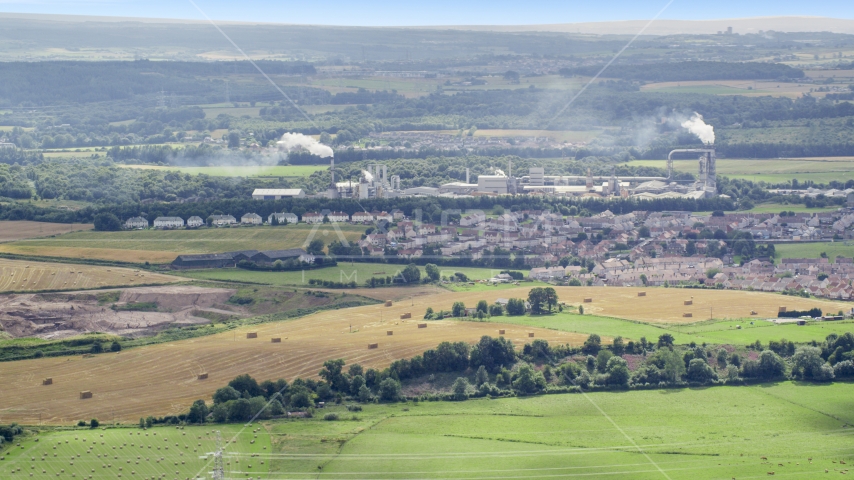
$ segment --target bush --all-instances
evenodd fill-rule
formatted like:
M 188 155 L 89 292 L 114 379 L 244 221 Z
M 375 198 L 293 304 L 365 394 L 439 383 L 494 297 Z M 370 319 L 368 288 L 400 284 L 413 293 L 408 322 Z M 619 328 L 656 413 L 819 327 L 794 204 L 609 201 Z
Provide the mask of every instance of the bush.
M 391 402 L 397 401 L 401 395 L 401 386 L 399 382 L 392 378 L 387 378 L 381 382 L 379 386 L 379 396 L 382 401 Z
M 112 342 L 110 349 L 113 352 L 118 352 L 122 350 L 121 344 L 117 341 L 113 341 L 115 342 Z
M 94 418 L 92 419 L 91 420 L 89 426 L 94 429 L 94 428 L 98 428 L 100 424 L 98 420 Z
M 849 360 L 845 360 L 837 363 L 834 365 L 833 370 L 835 377 L 840 378 L 847 378 L 854 377 L 854 361 Z
M 687 371 L 687 378 L 689 382 L 703 383 L 703 384 L 718 379 L 717 375 L 714 371 L 704 360 L 697 358 L 690 360 Z
M 121 230 L 122 226 L 121 222 L 117 216 L 111 213 L 100 213 L 94 217 L 94 229 L 98 231 L 117 231 Z
M 338 414 L 334 413 L 328 413 L 322 418 L 326 421 L 335 421 L 339 420 L 339 418 Z

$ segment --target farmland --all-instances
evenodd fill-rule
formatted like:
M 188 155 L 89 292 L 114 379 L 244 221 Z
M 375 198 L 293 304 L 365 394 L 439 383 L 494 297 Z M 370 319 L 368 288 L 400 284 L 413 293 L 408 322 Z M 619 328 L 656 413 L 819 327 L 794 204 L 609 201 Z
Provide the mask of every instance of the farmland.
M 119 286 L 175 283 L 185 280 L 179 277 L 134 270 L 123 268 L 12 260 L 0 259 L 0 292 L 21 292 L 51 290 L 78 290 Z
M 347 283 L 354 281 L 360 286 L 372 278 L 396 278 L 406 265 L 386 264 L 342 263 L 335 267 L 329 267 L 315 270 L 274 272 L 252 271 L 237 269 L 189 270 L 180 274 L 195 279 L 260 283 L 271 285 L 308 285 L 309 280 L 316 280 Z M 488 279 L 500 273 L 500 269 L 460 267 L 440 267 L 442 276 L 450 276 L 457 272 L 463 273 L 472 280 Z M 420 267 L 422 278 L 426 277 L 423 267 Z
M 785 244 L 779 244 L 775 246 L 777 254 L 781 258 L 818 258 L 822 253 L 826 253 L 831 262 L 837 256 L 849 257 L 854 257 L 854 246 L 851 242 L 845 241 L 839 242 L 823 242 L 807 243 Z
M 20 241 L 0 245 L 0 251 L 10 253 L 46 256 L 133 262 L 169 263 L 179 254 L 208 253 L 253 249 L 265 250 L 301 248 L 313 229 L 310 225 L 300 224 L 280 227 L 222 228 L 191 230 L 148 230 L 113 232 L 80 232 L 63 235 L 55 238 Z M 358 241 L 365 227 L 341 225 L 337 226 L 348 241 Z M 328 243 L 339 239 L 335 230 L 329 226 L 319 226 L 314 236 Z
M 497 328 L 506 328 L 506 337 L 521 346 L 527 340 L 529 331 L 551 343 L 580 345 L 588 335 L 514 326 L 505 327 L 488 322 L 430 321 L 427 328 L 417 328 L 418 320 L 427 306 L 443 306 L 429 297 L 417 297 L 391 306 L 374 305 L 322 312 L 295 320 L 241 327 L 223 333 L 185 340 L 130 349 L 114 354 L 96 355 L 90 358 L 59 357 L 17 361 L 14 368 L 0 368 L 0 384 L 17 386 L 0 398 L 0 414 L 4 422 L 15 421 L 34 423 L 40 416 L 44 422 L 66 424 L 72 420 L 96 417 L 109 410 L 120 421 L 136 421 L 140 416 L 182 413 L 195 399 L 207 397 L 233 377 L 247 372 L 258 379 L 276 378 L 315 377 L 326 359 L 340 358 L 369 367 L 385 367 L 396 359 L 414 356 L 445 341 L 475 342 L 484 335 L 497 336 Z M 91 390 L 94 397 L 80 402 L 76 396 L 80 390 Z M 456 294 L 444 293 L 441 297 L 449 309 Z M 42 386 L 40 378 L 53 377 L 53 386 Z M 209 373 L 209 380 L 198 381 L 195 376 L 203 372 Z M 400 321 L 400 314 L 411 312 L 413 319 Z M 257 332 L 258 339 L 246 339 L 246 332 Z M 379 348 L 368 350 L 368 343 L 379 343 Z M 281 337 L 282 343 L 271 343 L 271 337 Z
M 0 242 L 6 242 L 24 239 L 50 236 L 84 230 L 92 230 L 93 224 L 71 224 L 24 221 L 0 221 Z
M 211 176 L 230 177 L 301 177 L 308 176 L 315 172 L 328 170 L 327 166 L 304 165 L 270 166 L 216 166 L 194 167 L 167 166 L 149 165 L 119 165 L 126 168 L 131 168 L 179 171 L 183 173 L 194 174 L 203 174 Z
M 818 183 L 826 183 L 830 181 L 846 181 L 854 178 L 854 159 L 847 157 L 830 157 L 822 158 L 775 159 L 763 160 L 739 159 L 717 159 L 717 171 L 719 175 L 735 178 L 773 183 L 784 183 L 795 178 L 802 182 L 807 180 L 811 180 Z M 674 170 L 696 174 L 697 164 L 695 160 L 674 160 Z M 633 160 L 627 164 L 633 166 L 649 166 L 661 168 L 665 168 L 665 160 Z
M 811 386 L 786 382 L 759 386 L 555 395 L 487 400 L 369 405 L 355 415 L 338 405 L 319 411 L 338 414 L 342 421 L 326 421 L 321 418 L 265 421 L 247 426 L 229 425 L 113 429 L 44 432 L 36 438 L 27 437 L 0 462 L 0 474 L 5 478 L 55 478 L 59 475 L 115 474 L 121 465 L 132 479 L 178 472 L 179 477 L 208 476 L 216 429 L 221 431 L 223 440 L 233 440 L 224 452 L 225 477 L 304 478 L 322 473 L 322 478 L 488 478 L 601 477 L 699 479 L 767 477 L 769 473 L 796 478 L 815 478 L 827 472 L 837 475 L 846 471 L 854 453 L 850 442 L 854 385 L 845 383 Z

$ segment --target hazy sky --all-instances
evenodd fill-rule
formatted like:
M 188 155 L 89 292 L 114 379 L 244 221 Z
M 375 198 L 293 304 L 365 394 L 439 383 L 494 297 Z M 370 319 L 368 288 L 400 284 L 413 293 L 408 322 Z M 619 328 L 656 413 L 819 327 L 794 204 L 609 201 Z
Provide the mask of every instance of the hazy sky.
M 349 1 L 345 0 L 244 0 L 239 2 L 222 0 L 193 0 L 213 19 L 310 24 L 382 26 L 389 25 L 533 24 L 645 19 L 651 18 L 667 4 L 668 0 L 601 0 L 595 1 L 559 0 L 494 0 L 486 1 L 430 0 L 421 2 L 380 0 Z M 854 19 L 854 0 L 717 0 L 711 1 L 675 0 L 659 18 L 668 19 L 714 19 L 763 16 L 804 15 Z M 166 18 L 201 19 L 201 15 L 188 0 L 0 0 L 0 12 L 17 12 Z

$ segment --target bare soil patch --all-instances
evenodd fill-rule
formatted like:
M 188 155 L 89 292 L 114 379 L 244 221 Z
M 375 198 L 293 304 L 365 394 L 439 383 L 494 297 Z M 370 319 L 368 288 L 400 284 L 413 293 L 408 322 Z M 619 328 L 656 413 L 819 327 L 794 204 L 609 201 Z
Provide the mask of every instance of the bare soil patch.
M 54 223 L 27 221 L 0 221 L 0 242 L 5 242 L 33 238 L 45 237 L 55 235 L 77 231 L 90 230 L 95 227 L 91 224 L 81 224 L 77 223 L 73 224 Z

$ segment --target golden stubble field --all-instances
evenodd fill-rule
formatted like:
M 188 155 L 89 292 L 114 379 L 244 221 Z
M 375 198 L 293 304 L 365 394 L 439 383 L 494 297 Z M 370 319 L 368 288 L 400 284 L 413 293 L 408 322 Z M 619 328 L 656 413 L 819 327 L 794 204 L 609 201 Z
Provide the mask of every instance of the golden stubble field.
M 444 341 L 476 342 L 483 335 L 498 336 L 499 328 L 518 346 L 537 338 L 556 344 L 581 345 L 587 335 L 489 322 L 420 321 L 427 306 L 448 311 L 456 300 L 473 307 L 481 298 L 491 303 L 498 298 L 527 297 L 529 286 L 510 289 L 462 293 L 446 292 L 405 299 L 389 307 L 376 305 L 324 312 L 295 320 L 245 327 L 221 334 L 82 358 L 78 356 L 40 359 L 0 364 L 0 385 L 5 386 L 0 401 L 0 423 L 12 422 L 64 424 L 94 417 L 104 421 L 136 421 L 140 416 L 184 413 L 195 399 L 209 400 L 214 391 L 239 374 L 247 373 L 260 380 L 282 378 L 315 377 L 326 359 L 339 358 L 368 367 L 383 368 L 396 359 L 409 358 Z M 587 313 L 634 319 L 654 323 L 689 323 L 699 321 L 713 308 L 715 318 L 744 318 L 754 309 L 758 318 L 773 317 L 781 304 L 790 309 L 805 309 L 819 306 L 826 310 L 845 308 L 845 304 L 762 293 L 653 288 L 558 287 L 560 300 L 573 305 L 583 304 Z M 79 391 L 92 390 L 94 398 L 79 400 Z M 53 386 L 41 386 L 41 380 L 48 377 L 53 378 Z M 399 320 L 403 313 L 412 313 L 412 320 Z M 208 373 L 209 379 L 197 380 L 198 373 Z M 257 339 L 246 339 L 248 332 L 257 332 Z M 684 312 L 694 312 L 694 318 L 681 317 Z M 281 337 L 281 343 L 271 343 L 272 337 Z M 682 305 L 693 296 L 693 306 Z M 378 343 L 378 349 L 368 349 L 370 343 Z M 637 297 L 638 291 L 646 291 L 646 297 Z M 427 323 L 427 328 L 418 328 L 417 323 Z M 583 298 L 592 298 L 592 303 L 583 303 Z
M 79 290 L 108 287 L 174 283 L 186 280 L 178 277 L 125 268 L 29 261 L 0 259 L 0 292 L 20 292 L 50 290 Z
M 195 399 L 209 400 L 213 392 L 238 375 L 247 373 L 260 380 L 284 378 L 290 381 L 297 377 L 316 377 L 324 361 L 338 357 L 367 367 L 384 368 L 396 359 L 412 357 L 445 341 L 464 341 L 474 343 L 483 335 L 498 336 L 498 329 L 505 329 L 505 336 L 519 346 L 530 340 L 529 331 L 551 343 L 581 345 L 587 335 L 487 322 L 421 321 L 428 298 L 421 298 L 387 307 L 381 304 L 319 313 L 296 320 L 245 327 L 221 334 L 97 355 L 86 358 L 80 356 L 37 359 L 0 364 L 0 385 L 4 385 L 0 403 L 0 423 L 12 422 L 66 424 L 85 418 L 134 422 L 142 416 L 184 413 Z M 94 398 L 79 400 L 79 391 L 92 390 Z M 413 319 L 399 320 L 402 313 L 412 312 Z M 42 379 L 51 377 L 54 385 L 42 386 Z M 197 374 L 205 372 L 210 376 L 205 380 L 197 380 Z M 248 331 L 257 333 L 257 339 L 246 339 Z M 273 337 L 281 337 L 281 343 L 271 343 Z M 370 343 L 378 343 L 378 349 L 368 349 Z M 427 328 L 418 328 L 418 323 L 427 323 Z

